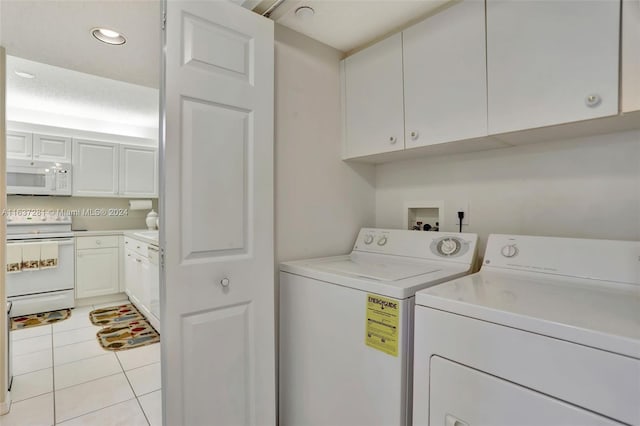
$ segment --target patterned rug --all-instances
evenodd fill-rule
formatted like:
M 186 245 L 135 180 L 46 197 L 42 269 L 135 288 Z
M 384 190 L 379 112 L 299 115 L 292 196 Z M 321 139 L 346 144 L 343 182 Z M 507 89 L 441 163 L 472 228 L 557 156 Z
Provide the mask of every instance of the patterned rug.
M 104 328 L 97 333 L 97 337 L 98 341 L 103 348 L 107 350 L 116 351 L 125 350 L 160 342 L 160 336 L 154 328 L 149 323 L 146 319 L 143 318 L 131 321 L 125 324 L 114 325 Z
M 104 349 L 114 351 L 126 350 L 159 342 L 161 338 L 157 332 L 137 309 L 133 304 L 126 304 L 122 305 L 93 310 L 89 314 L 90 320 L 94 325 L 103 327 L 96 335 L 99 343 Z
M 51 324 L 67 319 L 71 316 L 71 309 L 64 309 L 55 311 L 41 313 L 22 316 L 11 318 L 11 330 L 15 330 Z
M 123 325 L 134 320 L 144 319 L 144 316 L 135 308 L 133 304 L 126 304 L 117 306 L 98 309 L 91 311 L 89 315 L 91 323 L 97 326 Z

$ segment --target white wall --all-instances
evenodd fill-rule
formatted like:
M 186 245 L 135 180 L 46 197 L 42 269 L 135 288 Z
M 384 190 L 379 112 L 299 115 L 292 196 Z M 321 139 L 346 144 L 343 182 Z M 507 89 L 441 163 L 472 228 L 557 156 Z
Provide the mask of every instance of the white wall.
M 279 261 L 337 254 L 349 252 L 359 228 L 363 226 L 373 226 L 375 221 L 375 167 L 370 165 L 351 166 L 341 161 L 341 116 L 339 63 L 341 52 L 284 27 L 276 25 L 275 38 L 275 160 L 276 255 Z
M 444 230 L 455 231 L 457 222 L 456 209 L 460 201 L 470 203 L 469 225 L 462 230 L 480 234 L 482 251 L 489 233 L 503 233 L 605 239 L 640 240 L 640 132 L 635 131 L 561 141 L 556 141 L 475 153 L 418 159 L 380 165 L 376 169 L 376 226 L 381 227 L 401 228 L 403 224 L 403 207 L 405 202 L 440 200 L 445 202 L 447 224 Z

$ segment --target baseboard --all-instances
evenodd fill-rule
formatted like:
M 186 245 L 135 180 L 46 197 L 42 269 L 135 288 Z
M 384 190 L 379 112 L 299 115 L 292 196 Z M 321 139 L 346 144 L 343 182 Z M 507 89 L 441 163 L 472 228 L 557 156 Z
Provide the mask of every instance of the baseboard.
M 123 292 L 109 295 L 92 297 L 89 298 L 75 299 L 75 304 L 77 308 L 93 305 L 97 305 L 104 304 L 112 302 L 126 300 L 127 298 L 127 294 Z

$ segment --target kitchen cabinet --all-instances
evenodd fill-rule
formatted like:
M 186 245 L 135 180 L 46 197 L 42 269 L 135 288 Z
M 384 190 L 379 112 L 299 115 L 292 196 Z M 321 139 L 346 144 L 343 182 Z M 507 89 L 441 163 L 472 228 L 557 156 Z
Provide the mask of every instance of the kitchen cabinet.
M 640 111 L 640 0 L 622 0 L 622 6 L 621 53 L 622 57 L 621 64 L 621 111 L 624 113 L 635 111 Z
M 72 159 L 71 150 L 72 145 L 71 138 L 65 137 L 15 131 L 7 131 L 7 158 L 11 158 L 24 159 L 38 161 L 52 161 L 64 163 L 70 163 Z
M 396 34 L 372 46 L 345 59 L 343 63 L 344 105 L 345 135 L 346 140 L 344 158 L 350 158 L 404 149 L 403 83 L 402 66 L 402 43 L 401 34 Z
M 153 197 L 157 196 L 158 181 L 158 166 L 157 149 L 150 147 L 127 145 L 120 145 L 119 188 L 119 194 L 124 196 L 139 197 Z
M 125 291 L 131 301 L 151 323 L 153 327 L 159 330 L 159 279 L 158 250 L 156 246 L 142 242 L 136 239 L 125 237 L 124 271 Z
M 402 39 L 404 78 L 405 146 L 410 148 L 458 140 L 487 136 L 487 99 L 485 29 L 485 8 L 483 0 L 464 0 L 403 31 Z
M 74 139 L 73 144 L 73 196 L 113 197 L 118 195 L 118 185 L 119 145 L 115 143 Z
M 78 237 L 76 240 L 76 298 L 81 298 L 101 296 L 112 294 L 120 293 L 119 267 L 119 259 L 118 236 L 106 236 L 104 237 Z
M 107 142 L 73 139 L 73 196 L 111 197 L 157 197 L 158 185 L 158 162 L 157 149 L 153 147 L 120 144 Z
M 535 1 L 486 0 L 487 36 L 488 118 L 489 134 L 495 134 L 609 116 L 618 114 L 618 88 L 620 20 L 620 1 L 575 1 L 569 0 Z

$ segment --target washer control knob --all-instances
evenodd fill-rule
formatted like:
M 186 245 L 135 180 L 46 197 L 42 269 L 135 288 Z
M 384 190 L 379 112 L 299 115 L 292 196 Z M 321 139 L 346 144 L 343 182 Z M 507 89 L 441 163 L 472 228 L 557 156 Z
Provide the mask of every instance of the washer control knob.
M 459 248 L 459 244 L 456 240 L 452 239 L 444 239 L 440 247 L 442 253 L 446 255 L 450 255 L 456 252 Z
M 515 244 L 509 244 L 504 246 L 501 250 L 501 254 L 505 257 L 510 258 L 515 257 L 518 253 L 518 249 Z
M 374 236 L 371 234 L 367 234 L 364 238 L 364 243 L 368 245 L 370 245 L 374 240 Z
M 384 246 L 387 242 L 387 237 L 385 236 L 383 236 L 379 238 L 377 242 L 378 246 Z

